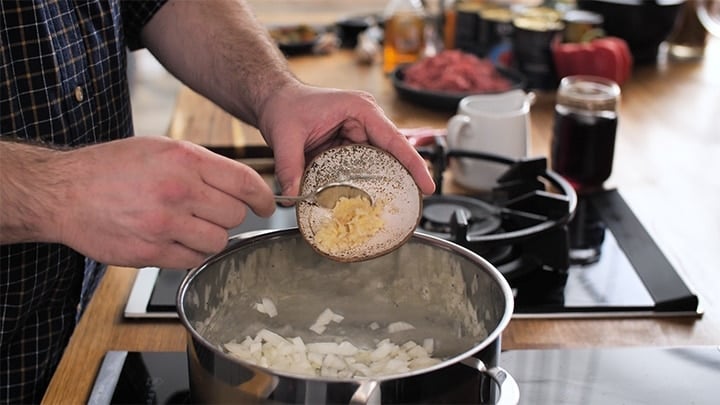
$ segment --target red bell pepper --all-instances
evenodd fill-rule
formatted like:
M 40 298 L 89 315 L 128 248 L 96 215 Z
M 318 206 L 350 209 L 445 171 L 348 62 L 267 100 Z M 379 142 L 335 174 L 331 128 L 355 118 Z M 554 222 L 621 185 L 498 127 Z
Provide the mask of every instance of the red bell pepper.
M 572 75 L 593 75 L 607 78 L 621 84 L 628 80 L 632 71 L 633 60 L 628 45 L 623 39 L 616 37 L 600 37 L 589 42 L 579 43 L 563 43 L 557 42 L 552 45 L 552 51 L 557 75 L 561 78 Z

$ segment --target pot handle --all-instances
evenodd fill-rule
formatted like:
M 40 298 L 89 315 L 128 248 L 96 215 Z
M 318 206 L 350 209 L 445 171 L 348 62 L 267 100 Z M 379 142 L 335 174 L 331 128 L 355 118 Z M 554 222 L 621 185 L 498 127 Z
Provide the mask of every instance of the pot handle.
M 361 382 L 360 385 L 353 395 L 350 400 L 350 405 L 377 405 L 381 404 L 381 393 L 379 381 L 370 380 Z
M 500 388 L 500 396 L 495 405 L 518 405 L 520 397 L 519 387 L 517 383 L 511 375 L 507 371 L 500 367 L 487 368 L 485 364 L 481 360 L 474 357 L 468 357 L 460 361 L 463 364 L 476 370 L 492 379 Z

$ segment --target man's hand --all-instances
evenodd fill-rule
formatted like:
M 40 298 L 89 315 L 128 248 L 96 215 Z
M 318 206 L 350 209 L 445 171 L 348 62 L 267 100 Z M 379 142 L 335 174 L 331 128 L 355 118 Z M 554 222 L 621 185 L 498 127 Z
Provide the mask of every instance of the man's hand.
M 199 146 L 158 137 L 136 137 L 63 152 L 53 151 L 45 163 L 45 169 L 36 173 L 52 173 L 40 182 L 46 189 L 28 190 L 32 195 L 17 199 L 14 191 L 3 185 L 3 204 L 25 205 L 21 199 L 34 198 L 32 214 L 32 235 L 23 237 L 23 232 L 11 231 L 2 224 L 1 243 L 21 242 L 26 240 L 63 243 L 103 263 L 138 267 L 150 265 L 177 268 L 186 268 L 198 265 L 209 255 L 218 252 L 227 245 L 227 230 L 238 225 L 245 219 L 247 206 L 260 216 L 270 216 L 275 208 L 272 192 L 263 179 L 249 167 L 214 154 Z
M 427 169 L 426 163 L 375 102 L 372 96 L 364 92 L 319 88 L 297 83 L 283 87 L 263 104 L 259 122 L 259 128 L 273 149 L 276 163 L 276 173 L 284 194 L 292 195 L 298 192 L 300 179 L 307 161 L 322 151 L 334 146 L 352 143 L 364 143 L 374 145 L 391 153 L 408 169 L 423 193 L 430 194 L 434 191 L 434 183 Z
M 301 84 L 289 70 L 286 61 L 273 43 L 266 30 L 254 16 L 245 0 L 229 0 L 206 2 L 170 0 L 143 29 L 143 41 L 151 52 L 177 77 L 190 87 L 243 121 L 259 128 L 274 152 L 277 175 L 284 194 L 292 195 L 298 192 L 300 179 L 308 159 L 329 147 L 347 143 L 368 143 L 390 152 L 408 169 L 423 192 L 430 195 L 434 190 L 434 184 L 424 161 L 366 92 L 318 88 Z

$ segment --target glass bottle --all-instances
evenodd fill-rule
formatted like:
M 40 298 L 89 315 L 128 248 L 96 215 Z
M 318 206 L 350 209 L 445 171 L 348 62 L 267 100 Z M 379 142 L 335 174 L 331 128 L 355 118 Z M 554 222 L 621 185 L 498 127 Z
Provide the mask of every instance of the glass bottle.
M 706 30 L 698 17 L 696 0 L 688 0 L 682 7 L 674 28 L 667 40 L 669 54 L 672 58 L 681 60 L 702 58 L 703 57 L 708 35 Z
M 385 73 L 391 73 L 398 65 L 412 63 L 421 58 L 424 47 L 425 10 L 420 0 L 391 0 L 385 9 L 384 14 L 385 21 L 383 47 L 383 68 Z

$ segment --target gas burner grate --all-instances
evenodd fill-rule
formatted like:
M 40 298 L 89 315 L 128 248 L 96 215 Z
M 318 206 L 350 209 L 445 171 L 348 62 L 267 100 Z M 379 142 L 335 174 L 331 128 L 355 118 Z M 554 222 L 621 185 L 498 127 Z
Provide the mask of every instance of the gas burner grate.
M 468 235 L 485 235 L 497 232 L 501 230 L 502 219 L 498 216 L 498 210 L 493 206 L 475 198 L 453 195 L 446 196 L 433 196 L 425 199 L 421 218 L 420 227 L 428 232 L 445 237 L 449 237 L 452 231 L 452 221 L 453 215 L 460 211 L 469 218 Z
M 564 274 L 569 269 L 567 226 L 573 216 L 577 201 L 577 197 L 570 184 L 560 176 L 547 169 L 547 158 L 512 159 L 493 154 L 447 149 L 443 141 L 439 140 L 433 145 L 417 149 L 431 164 L 437 186 L 436 194 L 425 198 L 423 214 L 419 230 L 459 244 L 486 258 L 498 268 L 509 281 L 536 271 Z M 456 158 L 484 160 L 506 165 L 507 169 L 497 180 L 496 186 L 489 192 L 466 195 L 444 193 L 442 187 L 445 173 L 450 160 Z

